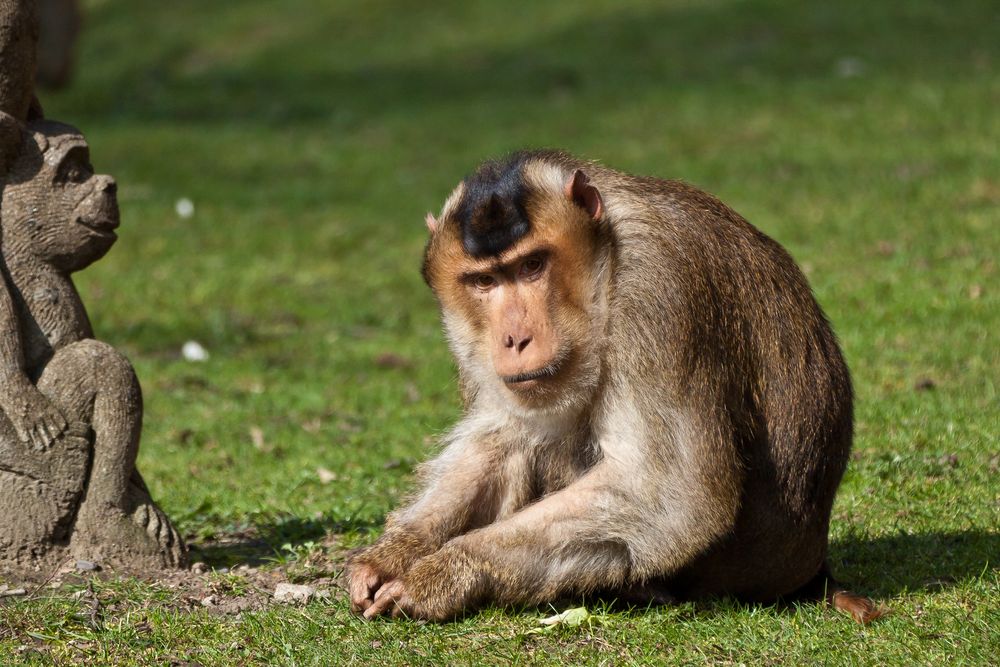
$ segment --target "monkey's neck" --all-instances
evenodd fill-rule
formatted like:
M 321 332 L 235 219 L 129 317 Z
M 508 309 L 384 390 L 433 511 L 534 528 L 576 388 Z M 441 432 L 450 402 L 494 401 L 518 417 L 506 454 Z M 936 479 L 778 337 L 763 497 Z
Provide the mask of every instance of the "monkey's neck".
M 25 252 L 13 253 L 5 246 L 3 250 L 4 274 L 17 310 L 25 359 L 25 366 L 29 373 L 40 369 L 51 357 L 55 351 L 73 342 L 93 337 L 92 327 L 80 297 L 70 277 Z

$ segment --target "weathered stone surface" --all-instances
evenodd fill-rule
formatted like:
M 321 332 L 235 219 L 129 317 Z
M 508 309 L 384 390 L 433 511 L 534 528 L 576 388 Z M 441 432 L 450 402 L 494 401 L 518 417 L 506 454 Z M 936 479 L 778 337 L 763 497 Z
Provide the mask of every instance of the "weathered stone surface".
M 95 339 L 87 313 L 69 275 L 100 259 L 114 245 L 119 218 L 114 178 L 93 174 L 86 139 L 72 126 L 41 119 L 38 104 L 32 104 L 33 56 L 37 35 L 30 30 L 31 2 L 0 0 L 0 111 L 0 151 L 2 195 L 0 206 L 0 481 L 0 570 L 26 575 L 47 571 L 71 559 L 136 571 L 185 564 L 187 554 L 182 541 L 162 511 L 153 502 L 135 464 L 141 430 L 142 404 L 140 388 L 130 362 L 112 347 Z
M 23 0 L 0 0 L 0 112 L 11 116 L 16 119 L 26 120 L 34 93 L 34 80 L 36 69 L 36 53 L 38 38 L 37 12 L 34 2 Z

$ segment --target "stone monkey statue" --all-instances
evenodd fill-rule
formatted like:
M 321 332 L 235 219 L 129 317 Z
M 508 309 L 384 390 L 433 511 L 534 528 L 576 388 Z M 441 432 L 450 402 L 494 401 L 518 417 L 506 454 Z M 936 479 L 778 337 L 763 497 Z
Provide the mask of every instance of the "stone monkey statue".
M 92 173 L 87 142 L 75 127 L 37 119 L 26 126 L 18 155 L 5 179 L 0 221 L 2 228 L 3 277 L 10 291 L 9 305 L 18 327 L 3 330 L 0 351 L 7 378 L 0 386 L 0 507 L 16 509 L 0 517 L 0 560 L 23 569 L 54 564 L 67 557 L 82 558 L 132 569 L 181 565 L 186 559 L 184 544 L 169 521 L 152 500 L 135 466 L 141 428 L 142 405 L 139 385 L 129 361 L 110 346 L 95 339 L 86 311 L 69 275 L 100 259 L 115 242 L 119 218 L 114 178 Z

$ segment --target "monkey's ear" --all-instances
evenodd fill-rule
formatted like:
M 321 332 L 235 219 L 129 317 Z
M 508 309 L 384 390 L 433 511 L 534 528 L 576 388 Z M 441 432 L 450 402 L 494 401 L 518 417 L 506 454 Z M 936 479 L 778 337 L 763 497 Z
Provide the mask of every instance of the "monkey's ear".
M 432 234 L 436 233 L 438 226 L 438 222 L 434 215 L 430 212 L 428 212 L 425 217 L 425 222 L 429 232 Z
M 603 203 L 601 195 L 597 188 L 590 183 L 588 178 L 582 170 L 577 169 L 566 183 L 564 192 L 567 198 L 587 212 L 591 219 L 595 221 L 599 219 L 603 213 Z

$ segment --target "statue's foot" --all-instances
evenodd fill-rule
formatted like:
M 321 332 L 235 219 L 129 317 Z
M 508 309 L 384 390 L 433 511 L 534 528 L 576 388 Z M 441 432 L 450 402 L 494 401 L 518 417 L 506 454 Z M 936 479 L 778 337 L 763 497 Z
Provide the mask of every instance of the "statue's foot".
M 187 565 L 187 551 L 182 539 L 164 512 L 146 494 L 144 502 L 140 503 L 132 513 L 130 517 L 133 523 L 141 528 L 145 533 L 148 539 L 155 543 L 163 557 L 165 565 L 169 567 L 181 567 Z
M 88 560 L 132 571 L 184 567 L 187 563 L 187 551 L 182 539 L 165 514 L 156 505 L 144 489 L 134 483 L 130 486 L 129 503 L 131 510 L 128 514 L 117 508 L 106 507 L 103 511 L 96 511 L 85 506 L 81 508 L 71 542 L 71 552 L 74 558 Z

